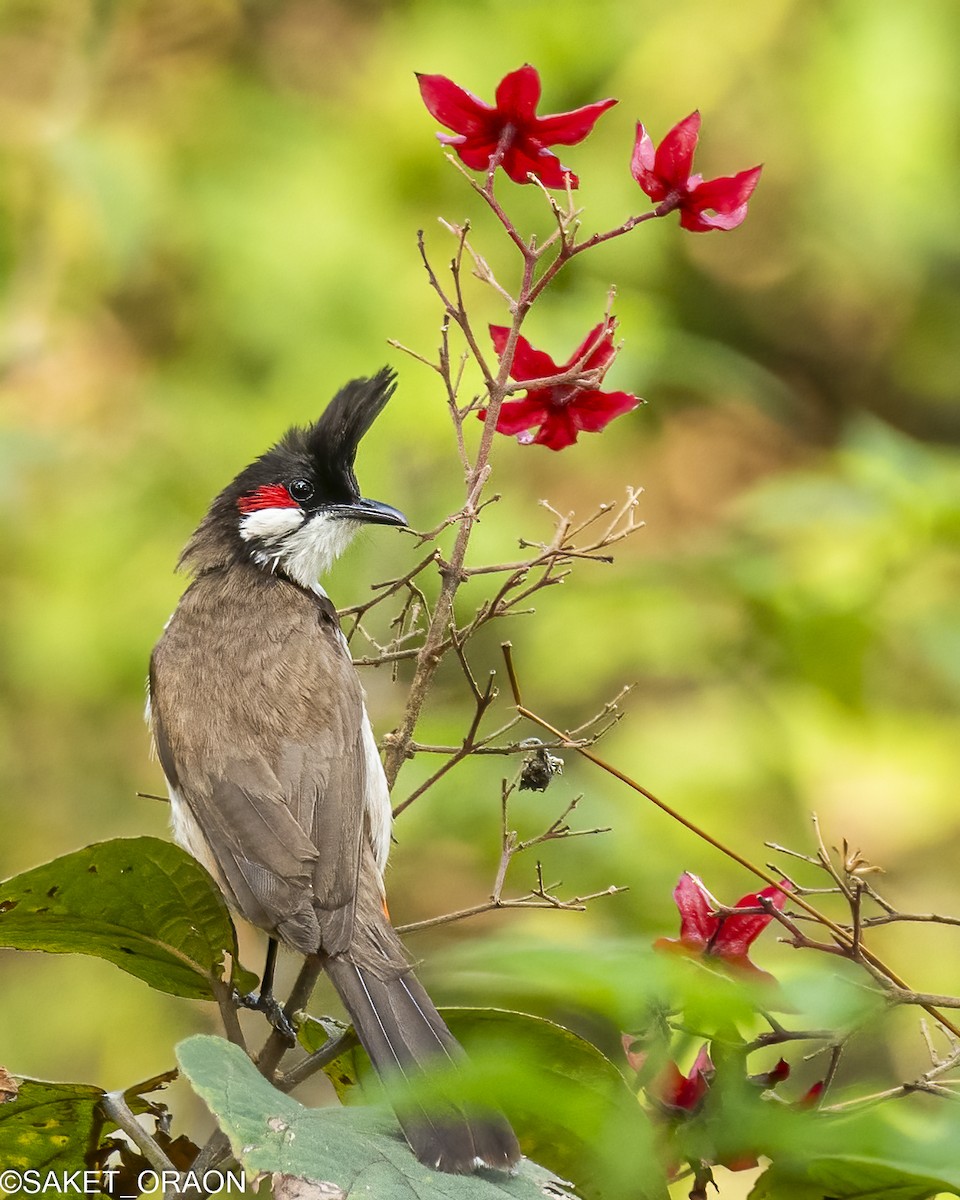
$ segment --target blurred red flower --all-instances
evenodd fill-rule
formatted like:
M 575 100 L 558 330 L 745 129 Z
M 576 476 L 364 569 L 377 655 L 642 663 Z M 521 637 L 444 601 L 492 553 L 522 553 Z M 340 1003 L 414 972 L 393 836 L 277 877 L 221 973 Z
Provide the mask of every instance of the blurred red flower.
M 549 355 L 532 347 L 525 337 L 518 337 L 509 376 L 518 382 L 539 381 L 522 399 L 503 401 L 497 423 L 497 431 L 509 435 L 516 435 L 522 444 L 542 444 L 553 450 L 560 450 L 576 442 L 579 431 L 598 432 L 614 419 L 638 406 L 642 401 L 634 395 L 623 392 L 605 392 L 568 379 L 551 385 L 549 378 L 569 376 L 581 361 L 580 374 L 593 373 L 598 383 L 602 379 L 616 355 L 613 339 L 616 323 L 610 320 L 595 327 L 565 363 L 557 365 Z M 510 333 L 509 327 L 490 325 L 489 330 L 497 354 L 502 358 Z M 487 409 L 481 409 L 477 416 L 485 420 Z M 539 425 L 538 433 L 529 432 Z
M 714 1067 L 708 1051 L 708 1046 L 704 1044 L 688 1074 L 683 1075 L 673 1060 L 668 1061 L 650 1086 L 648 1090 L 659 1102 L 669 1108 L 692 1112 L 697 1108 L 709 1089 L 709 1085 L 714 1073 Z
M 691 173 L 693 156 L 698 142 L 701 118 L 698 110 L 671 128 L 657 148 L 642 124 L 638 123 L 631 165 L 631 174 L 644 192 L 657 204 L 661 216 L 679 208 L 681 227 L 691 231 L 730 230 L 740 225 L 746 217 L 748 202 L 758 182 L 762 167 L 758 166 L 732 176 L 703 181 L 702 176 Z
M 496 105 L 491 106 L 442 75 L 417 74 L 424 104 L 437 121 L 454 131 L 454 135 L 438 134 L 440 142 L 452 146 L 465 165 L 474 170 L 487 171 L 497 151 L 502 148 L 501 166 L 513 181 L 522 184 L 530 182 L 528 175 L 533 173 L 546 188 L 564 188 L 568 177 L 572 188 L 578 187 L 578 179 L 547 147 L 554 145 L 573 145 L 588 137 L 600 115 L 616 103 L 616 99 L 605 99 L 566 113 L 538 116 L 535 110 L 541 94 L 540 77 L 535 68 L 527 64 L 502 79 L 495 92 Z
M 715 958 L 731 968 L 758 977 L 773 978 L 753 964 L 748 957 L 749 947 L 773 918 L 770 913 L 762 911 L 714 915 L 717 904 L 699 878 L 687 871 L 681 877 L 673 893 L 681 918 L 680 938 L 660 938 L 654 944 L 654 949 L 664 949 L 699 957 Z M 742 897 L 734 907 L 762 909 L 764 900 L 781 912 L 786 902 L 787 881 L 781 881 L 780 886 L 770 886 L 757 893 L 750 893 Z

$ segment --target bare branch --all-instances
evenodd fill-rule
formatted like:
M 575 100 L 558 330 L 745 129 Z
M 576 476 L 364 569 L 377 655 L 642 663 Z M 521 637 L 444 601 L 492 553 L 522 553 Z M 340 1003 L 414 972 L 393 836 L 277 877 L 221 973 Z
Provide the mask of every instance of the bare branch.
M 177 1169 L 156 1141 L 140 1123 L 127 1104 L 123 1091 L 106 1092 L 101 1099 L 101 1105 L 113 1123 L 135 1144 L 152 1167 L 162 1175 L 167 1172 L 178 1174 Z

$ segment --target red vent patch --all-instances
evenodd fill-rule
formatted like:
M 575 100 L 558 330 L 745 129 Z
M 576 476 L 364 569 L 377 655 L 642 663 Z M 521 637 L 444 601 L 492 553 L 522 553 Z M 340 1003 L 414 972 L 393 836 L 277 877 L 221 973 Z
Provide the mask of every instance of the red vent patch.
M 237 504 L 241 513 L 246 514 L 270 508 L 299 508 L 298 504 L 283 485 L 274 484 L 260 486 L 252 492 L 239 498 Z

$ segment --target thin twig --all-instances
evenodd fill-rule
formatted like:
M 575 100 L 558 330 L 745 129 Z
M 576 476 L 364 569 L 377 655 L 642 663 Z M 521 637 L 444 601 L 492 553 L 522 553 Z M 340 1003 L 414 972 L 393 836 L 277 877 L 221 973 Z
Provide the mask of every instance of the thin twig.
M 100 1102 L 103 1109 L 120 1130 L 132 1140 L 144 1156 L 158 1173 L 170 1172 L 177 1173 L 177 1169 L 155 1140 L 139 1122 L 127 1104 L 123 1091 L 105 1092 Z

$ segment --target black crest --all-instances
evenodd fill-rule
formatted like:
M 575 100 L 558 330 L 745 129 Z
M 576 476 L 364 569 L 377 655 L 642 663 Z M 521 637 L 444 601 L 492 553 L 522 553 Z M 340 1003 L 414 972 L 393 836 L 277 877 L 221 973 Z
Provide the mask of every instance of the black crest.
M 397 374 L 391 369 L 385 367 L 373 377 L 352 380 L 339 390 L 317 422 L 306 430 L 292 431 L 288 438 L 295 438 L 297 450 L 305 450 L 313 464 L 315 477 L 325 491 L 336 493 L 345 489 L 356 497 L 360 494 L 353 468 L 359 443 L 395 391 Z

